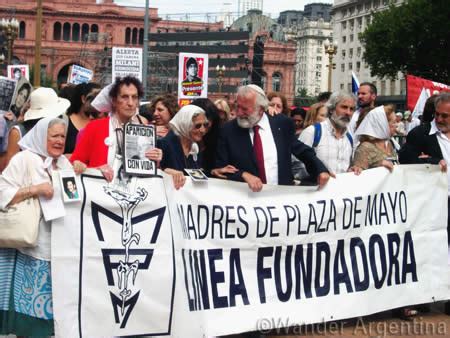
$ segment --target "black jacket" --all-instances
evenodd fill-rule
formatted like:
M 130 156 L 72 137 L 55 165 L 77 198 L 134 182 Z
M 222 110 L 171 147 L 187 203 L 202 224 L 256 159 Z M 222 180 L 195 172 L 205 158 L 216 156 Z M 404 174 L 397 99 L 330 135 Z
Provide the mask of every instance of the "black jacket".
M 289 185 L 293 184 L 293 180 L 291 158 L 291 153 L 304 163 L 310 176 L 316 178 L 320 173 L 328 171 L 322 162 L 317 158 L 313 149 L 298 140 L 295 134 L 295 129 L 293 121 L 289 118 L 281 114 L 274 116 L 268 116 L 277 151 L 278 165 L 278 184 L 283 185 Z M 237 181 L 243 181 L 242 174 L 245 171 L 259 177 L 252 143 L 249 134 L 249 130 L 244 128 L 239 127 L 236 120 L 225 123 L 221 130 L 218 142 L 216 157 L 216 167 L 220 168 L 228 165 L 232 165 L 239 169 L 237 173 L 229 175 L 228 178 Z

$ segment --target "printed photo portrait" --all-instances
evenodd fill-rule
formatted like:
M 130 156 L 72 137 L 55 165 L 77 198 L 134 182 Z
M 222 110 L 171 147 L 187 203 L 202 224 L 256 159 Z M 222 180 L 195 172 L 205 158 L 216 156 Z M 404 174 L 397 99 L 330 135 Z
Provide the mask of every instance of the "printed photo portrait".
M 76 176 L 67 176 L 65 177 L 61 177 L 61 183 L 63 195 L 63 200 L 66 202 L 78 201 L 80 200 L 80 196 L 77 185 L 77 181 L 75 177 Z
M 206 181 L 209 179 L 201 169 L 185 169 L 186 173 L 195 181 Z

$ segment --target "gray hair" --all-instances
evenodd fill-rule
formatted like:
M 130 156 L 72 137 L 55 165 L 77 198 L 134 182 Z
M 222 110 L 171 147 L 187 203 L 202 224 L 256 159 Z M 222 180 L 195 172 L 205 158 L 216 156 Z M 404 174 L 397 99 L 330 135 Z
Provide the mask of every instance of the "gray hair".
M 356 95 L 344 92 L 334 92 L 326 103 L 326 106 L 330 115 L 332 113 L 335 111 L 336 107 L 341 101 L 349 99 L 353 100 L 356 104 L 357 100 Z
M 436 110 L 438 105 L 442 103 L 446 103 L 450 102 L 450 92 L 445 92 L 440 94 L 435 98 L 434 103 L 435 110 Z
M 66 120 L 61 118 L 54 118 L 49 122 L 48 127 L 48 129 L 54 126 L 55 125 L 64 125 L 64 126 L 67 131 L 68 124 Z
M 247 85 L 239 87 L 237 93 L 238 96 L 246 96 L 250 94 L 251 93 L 255 93 L 256 95 L 256 103 L 255 101 L 256 106 L 261 107 L 265 112 L 268 108 L 269 104 L 269 102 L 263 90 L 259 87 L 253 84 L 249 84 L 251 85 Z

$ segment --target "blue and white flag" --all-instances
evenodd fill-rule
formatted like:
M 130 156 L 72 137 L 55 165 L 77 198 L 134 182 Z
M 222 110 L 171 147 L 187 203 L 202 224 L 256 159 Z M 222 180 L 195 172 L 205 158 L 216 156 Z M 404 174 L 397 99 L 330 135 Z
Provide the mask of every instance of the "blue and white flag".
M 360 83 L 355 73 L 352 70 L 352 93 L 357 94 L 360 84 Z

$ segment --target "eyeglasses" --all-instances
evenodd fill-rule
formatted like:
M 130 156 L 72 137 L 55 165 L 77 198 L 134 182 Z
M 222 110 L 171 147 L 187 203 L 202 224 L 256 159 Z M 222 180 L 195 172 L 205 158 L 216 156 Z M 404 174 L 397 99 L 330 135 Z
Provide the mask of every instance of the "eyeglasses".
M 435 112 L 435 117 L 438 118 L 446 119 L 450 116 L 449 115 L 448 113 L 443 113 Z
M 206 123 L 198 123 L 194 125 L 194 129 L 201 129 L 202 125 L 205 129 L 208 129 L 210 125 L 209 122 L 204 122 Z

